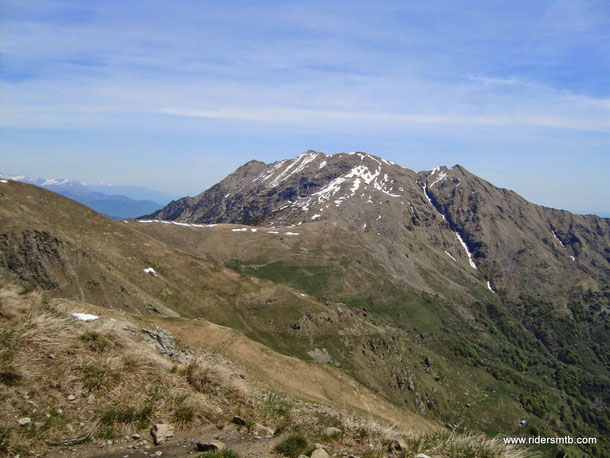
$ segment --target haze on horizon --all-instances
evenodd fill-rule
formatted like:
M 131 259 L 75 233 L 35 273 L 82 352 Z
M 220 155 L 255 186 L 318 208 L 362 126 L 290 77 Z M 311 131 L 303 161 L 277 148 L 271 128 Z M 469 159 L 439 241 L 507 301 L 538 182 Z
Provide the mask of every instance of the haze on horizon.
M 251 159 L 268 162 L 293 157 L 310 148 L 324 152 L 367 151 L 417 171 L 457 163 L 496 185 L 512 189 L 536 204 L 610 217 L 610 3 L 603 1 L 492 1 L 476 3 L 443 0 L 405 4 L 397 1 L 371 2 L 193 2 L 183 1 L 83 2 L 67 0 L 0 1 L 0 172 L 151 187 L 178 195 L 196 195 Z

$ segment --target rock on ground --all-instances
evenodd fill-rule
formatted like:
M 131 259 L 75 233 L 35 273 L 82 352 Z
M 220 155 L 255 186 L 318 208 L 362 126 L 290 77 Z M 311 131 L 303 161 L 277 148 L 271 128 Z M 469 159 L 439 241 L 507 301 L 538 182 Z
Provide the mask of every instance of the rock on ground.
M 174 433 L 174 427 L 168 424 L 155 424 L 151 429 L 151 434 L 153 438 L 155 445 L 159 445 L 163 443 L 173 437 Z
M 328 458 L 329 456 L 329 454 L 323 449 L 317 449 L 311 454 L 311 458 Z
M 209 441 L 201 441 L 197 442 L 196 446 L 198 451 L 219 451 L 223 450 L 227 447 L 226 446 L 222 441 L 216 440 L 213 440 Z

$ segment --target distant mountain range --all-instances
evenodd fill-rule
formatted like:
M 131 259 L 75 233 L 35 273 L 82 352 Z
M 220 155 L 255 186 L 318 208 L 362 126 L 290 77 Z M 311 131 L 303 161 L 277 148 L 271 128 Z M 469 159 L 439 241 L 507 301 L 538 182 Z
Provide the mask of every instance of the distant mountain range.
M 58 193 L 90 207 L 96 211 L 105 215 L 116 219 L 125 218 L 131 218 L 157 210 L 174 198 L 170 194 L 146 188 L 126 185 L 90 184 L 78 181 L 63 179 L 36 178 L 20 175 L 12 175 L 0 172 L 0 179 L 19 181 L 36 185 Z

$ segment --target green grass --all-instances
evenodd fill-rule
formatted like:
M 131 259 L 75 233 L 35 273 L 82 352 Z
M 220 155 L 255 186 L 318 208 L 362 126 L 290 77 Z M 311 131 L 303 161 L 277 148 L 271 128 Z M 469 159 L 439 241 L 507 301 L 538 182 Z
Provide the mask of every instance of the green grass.
M 103 413 L 100 420 L 103 425 L 113 425 L 117 423 L 136 424 L 137 429 L 144 429 L 150 424 L 150 418 L 154 411 L 154 409 L 150 404 L 139 408 L 131 407 L 121 407 L 115 406 Z
M 18 291 L 18 295 L 23 296 L 30 294 L 32 291 L 33 293 L 33 288 L 28 286 L 25 286 L 19 293 Z
M 173 421 L 180 425 L 188 425 L 192 423 L 195 419 L 195 409 L 191 406 L 185 405 L 181 405 L 176 407 L 173 414 Z
M 286 284 L 303 291 L 308 294 L 315 295 L 326 289 L 342 275 L 340 269 L 333 266 L 305 265 L 293 265 L 287 264 L 282 261 L 277 261 L 258 268 L 244 267 L 243 272 L 256 277 L 280 283 Z
M 92 351 L 99 353 L 106 351 L 111 345 L 111 342 L 104 336 L 98 332 L 94 331 L 88 330 L 80 336 L 80 340 Z
M 266 396 L 263 406 L 264 410 L 270 415 L 285 416 L 289 414 L 292 409 L 292 403 L 278 395 L 277 393 L 271 392 Z
M 88 361 L 83 364 L 81 368 L 82 373 L 81 380 L 85 389 L 89 391 L 109 390 L 117 383 L 120 377 L 120 373 L 115 369 L 112 368 L 108 362 L 100 361 Z
M 276 446 L 276 451 L 290 457 L 295 458 L 302 454 L 306 454 L 310 450 L 310 446 L 306 438 L 300 434 L 296 433 L 290 435 L 281 442 Z

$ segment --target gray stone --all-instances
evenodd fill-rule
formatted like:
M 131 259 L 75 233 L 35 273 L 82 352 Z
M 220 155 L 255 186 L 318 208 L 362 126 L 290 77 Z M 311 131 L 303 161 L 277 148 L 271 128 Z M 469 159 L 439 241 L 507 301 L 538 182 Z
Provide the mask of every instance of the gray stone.
M 313 453 L 309 456 L 312 458 L 328 458 L 329 456 L 329 454 L 323 449 L 317 449 L 313 451 Z
M 133 434 L 132 437 L 131 435 L 132 439 L 137 440 L 139 440 L 141 436 L 140 435 L 136 433 L 137 434 Z
M 227 447 L 226 446 L 222 441 L 216 440 L 213 440 L 209 441 L 198 441 L 196 445 L 198 451 L 219 451 L 223 450 Z
M 415 456 L 417 457 L 414 458 L 430 458 L 429 456 L 422 453 L 421 453 Z
M 155 445 L 159 445 L 172 438 L 174 434 L 174 427 L 168 424 L 155 424 L 151 429 L 151 434 L 153 438 Z
M 159 353 L 170 358 L 170 359 L 184 362 L 188 361 L 184 354 L 175 347 L 173 335 L 168 331 L 156 326 L 154 330 L 144 329 L 141 332 L 147 335 L 153 340 L 155 347 Z
M 256 423 L 252 429 L 252 431 L 255 435 L 268 438 L 273 437 L 275 432 L 271 429 L 263 425 Z
M 341 434 L 342 432 L 339 428 L 333 427 L 329 427 L 325 429 L 325 435 L 329 437 L 332 437 Z
M 72 402 L 76 400 L 76 396 L 73 394 L 71 394 L 67 396 L 67 400 L 70 402 Z
M 31 423 L 31 419 L 28 417 L 23 417 L 18 420 L 18 424 L 21 426 L 26 426 L 30 424 Z

